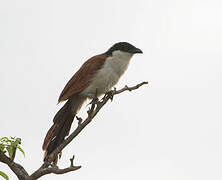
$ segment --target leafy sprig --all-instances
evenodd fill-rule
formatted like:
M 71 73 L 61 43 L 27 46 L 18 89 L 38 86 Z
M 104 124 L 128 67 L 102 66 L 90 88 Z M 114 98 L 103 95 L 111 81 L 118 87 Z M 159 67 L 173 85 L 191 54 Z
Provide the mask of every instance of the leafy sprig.
M 4 138 L 0 138 L 0 150 L 4 152 L 5 153 L 7 152 L 9 157 L 13 160 L 14 160 L 16 151 L 18 148 L 19 150 L 25 157 L 25 153 L 24 151 L 21 147 L 20 145 L 21 143 L 21 138 L 12 137 L 8 138 L 9 137 L 2 137 Z

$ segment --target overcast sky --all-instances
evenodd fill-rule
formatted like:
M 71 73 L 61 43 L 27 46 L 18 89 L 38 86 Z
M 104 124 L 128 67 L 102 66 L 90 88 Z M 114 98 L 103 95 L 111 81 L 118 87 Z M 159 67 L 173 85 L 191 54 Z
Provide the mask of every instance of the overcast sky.
M 18 152 L 15 161 L 21 163 L 30 174 L 42 164 L 43 152 L 41 148 L 45 134 L 52 123 L 52 118 L 62 105 L 56 105 L 60 92 L 71 77 L 88 58 L 105 51 L 116 42 L 127 41 L 143 50 L 144 54 L 134 56 L 127 71 L 116 87 L 121 89 L 125 84 L 134 85 L 142 81 L 149 81 L 149 85 L 130 93 L 128 92 L 115 97 L 113 102 L 107 104 L 93 121 L 63 152 L 63 156 L 59 163 L 59 167 L 65 167 L 69 165 L 69 159 L 74 153 L 76 157 L 76 165 L 83 165 L 80 170 L 63 175 L 48 175 L 41 178 L 46 180 L 63 179 L 90 180 L 94 179 L 103 180 L 123 179 L 180 180 L 217 180 L 222 179 L 222 115 L 221 111 L 222 101 L 222 22 L 222 2 L 218 0 L 118 0 L 107 1 L 101 0 L 76 1 L 40 0 L 36 1 L 26 0 L 16 0 L 6 1 L 0 0 L 0 120 L 1 124 L 0 137 L 7 136 L 16 136 L 22 138 L 22 146 L 27 154 L 25 158 Z M 0 170 L 6 172 L 12 180 L 17 178 L 6 165 L 0 164 Z M 81 112 L 82 116 L 86 115 L 87 108 L 84 104 Z

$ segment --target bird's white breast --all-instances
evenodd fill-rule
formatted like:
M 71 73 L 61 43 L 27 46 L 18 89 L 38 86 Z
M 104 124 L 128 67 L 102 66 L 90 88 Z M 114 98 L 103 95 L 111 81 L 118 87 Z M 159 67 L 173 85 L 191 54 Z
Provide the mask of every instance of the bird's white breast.
M 105 93 L 111 89 L 118 81 L 127 68 L 130 60 L 132 56 L 132 54 L 126 52 L 118 51 L 114 51 L 112 55 L 113 56 L 108 57 L 105 62 L 102 68 L 96 73 L 92 79 L 90 84 L 83 92 L 84 95 L 93 94 L 97 93 L 97 95 L 100 95 Z

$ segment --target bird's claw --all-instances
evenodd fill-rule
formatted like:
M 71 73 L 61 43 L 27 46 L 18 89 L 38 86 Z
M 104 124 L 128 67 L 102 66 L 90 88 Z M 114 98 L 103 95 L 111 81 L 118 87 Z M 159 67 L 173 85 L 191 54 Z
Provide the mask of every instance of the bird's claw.
M 113 101 L 114 94 L 113 90 L 109 91 L 108 91 L 105 96 L 106 97 L 110 98 L 111 102 Z

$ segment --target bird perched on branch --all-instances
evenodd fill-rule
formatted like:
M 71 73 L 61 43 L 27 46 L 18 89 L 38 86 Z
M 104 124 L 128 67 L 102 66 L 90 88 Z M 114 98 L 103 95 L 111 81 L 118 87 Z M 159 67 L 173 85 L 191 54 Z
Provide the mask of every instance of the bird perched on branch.
M 94 56 L 87 60 L 68 82 L 63 90 L 60 95 L 58 102 L 66 101 L 63 107 L 58 111 L 53 120 L 53 124 L 47 133 L 42 147 L 45 152 L 44 160 L 46 160 L 48 155 L 54 151 L 63 141 L 65 137 L 69 134 L 70 128 L 75 116 L 85 100 L 88 98 L 92 99 L 105 93 L 109 91 L 119 80 L 127 68 L 130 60 L 134 54 L 138 53 L 142 53 L 142 51 L 131 44 L 126 42 L 120 42 L 115 44 L 104 53 Z

